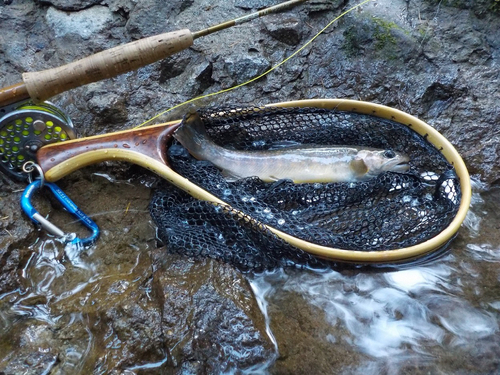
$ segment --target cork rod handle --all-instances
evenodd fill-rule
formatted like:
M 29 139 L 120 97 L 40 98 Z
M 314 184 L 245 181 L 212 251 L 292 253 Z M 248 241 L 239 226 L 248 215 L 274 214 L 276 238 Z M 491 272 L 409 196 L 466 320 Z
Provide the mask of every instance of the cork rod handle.
M 36 102 L 41 102 L 55 95 L 83 85 L 119 75 L 139 68 L 174 54 L 189 47 L 193 44 L 193 36 L 190 30 L 185 29 L 177 31 L 161 34 L 142 39 L 106 50 L 63 66 L 37 72 L 23 73 L 23 79 L 30 97 Z

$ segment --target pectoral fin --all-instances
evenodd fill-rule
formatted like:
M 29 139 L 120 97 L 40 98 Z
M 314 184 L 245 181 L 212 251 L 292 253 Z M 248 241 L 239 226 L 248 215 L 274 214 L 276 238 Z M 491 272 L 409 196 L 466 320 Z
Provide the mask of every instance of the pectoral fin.
M 366 174 L 368 172 L 368 168 L 363 159 L 357 158 L 356 158 L 350 162 L 350 168 L 354 171 L 356 175 L 362 176 Z

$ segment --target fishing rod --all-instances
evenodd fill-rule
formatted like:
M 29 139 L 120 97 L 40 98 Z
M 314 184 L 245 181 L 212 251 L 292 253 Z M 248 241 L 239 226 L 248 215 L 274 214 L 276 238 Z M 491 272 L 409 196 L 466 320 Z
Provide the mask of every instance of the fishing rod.
M 271 14 L 280 12 L 302 3 L 307 0 L 290 0 L 232 20 L 201 30 L 193 32 L 187 29 L 164 33 L 135 41 L 106 50 L 59 67 L 37 72 L 22 73 L 23 81 L 5 88 L 0 88 L 0 171 L 18 180 L 26 180 L 26 174 L 22 168 L 25 163 L 36 159 L 36 152 L 45 145 L 75 138 L 76 134 L 71 120 L 62 110 L 46 100 L 56 95 L 78 87 L 129 72 L 167 57 L 190 47 L 195 39 Z
M 106 50 L 68 64 L 58 67 L 38 72 L 28 72 L 22 74 L 23 82 L 0 89 L 0 108 L 10 106 L 16 103 L 31 99 L 36 103 L 42 102 L 58 94 L 87 84 L 116 76 L 139 68 L 165 58 L 190 47 L 195 39 L 271 14 L 280 12 L 291 8 L 307 0 L 290 0 L 264 9 L 199 31 L 192 32 L 188 29 L 184 29 L 152 36 Z

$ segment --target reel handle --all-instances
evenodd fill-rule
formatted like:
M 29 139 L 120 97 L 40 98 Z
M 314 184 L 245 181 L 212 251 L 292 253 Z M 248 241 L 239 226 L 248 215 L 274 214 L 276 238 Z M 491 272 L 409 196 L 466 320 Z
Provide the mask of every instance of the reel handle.
M 62 66 L 38 72 L 23 73 L 23 79 L 30 97 L 36 102 L 41 102 L 53 96 L 71 89 L 90 83 L 113 77 L 139 68 L 174 54 L 189 47 L 193 44 L 193 37 L 191 31 L 186 29 L 160 34 L 115 47 Z

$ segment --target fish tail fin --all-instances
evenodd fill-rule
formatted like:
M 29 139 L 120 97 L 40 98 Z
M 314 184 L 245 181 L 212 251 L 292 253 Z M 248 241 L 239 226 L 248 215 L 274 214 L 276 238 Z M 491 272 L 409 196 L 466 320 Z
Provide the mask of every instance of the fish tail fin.
M 174 132 L 173 136 L 196 158 L 203 159 L 204 151 L 206 151 L 208 145 L 212 143 L 208 136 L 202 120 L 197 112 L 192 112 L 185 116 L 179 128 Z

